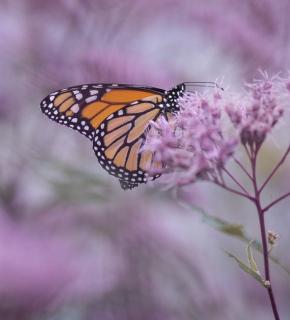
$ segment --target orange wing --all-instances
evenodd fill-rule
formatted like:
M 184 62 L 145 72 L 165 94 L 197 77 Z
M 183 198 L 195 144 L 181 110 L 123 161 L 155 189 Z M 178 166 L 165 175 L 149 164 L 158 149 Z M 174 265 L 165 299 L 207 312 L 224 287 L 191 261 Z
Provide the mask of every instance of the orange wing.
M 41 110 L 51 119 L 59 123 L 75 129 L 89 138 L 93 139 L 97 128 L 101 125 L 104 120 L 113 113 L 120 110 L 130 103 L 137 101 L 161 101 L 164 90 L 151 87 L 131 86 L 119 84 L 90 84 L 63 89 L 50 94 L 41 103 Z
M 135 187 L 140 183 L 145 183 L 149 178 L 148 171 L 152 164 L 156 167 L 161 165 L 153 161 L 153 154 L 148 151 L 142 152 L 141 150 L 145 137 L 145 130 L 149 128 L 149 124 L 151 120 L 155 121 L 162 114 L 162 104 L 164 96 L 164 90 L 158 88 L 108 84 L 97 84 L 95 85 L 84 85 L 61 90 L 53 93 L 46 97 L 41 103 L 41 109 L 49 118 L 59 123 L 75 129 L 89 138 L 94 141 L 94 149 L 97 157 L 102 167 L 111 174 L 119 178 L 122 188 L 126 189 Z M 156 175 L 150 178 L 154 179 L 160 175 Z
M 154 102 L 145 101 L 147 102 L 141 102 L 129 104 L 120 111 L 114 113 L 103 122 L 99 129 L 96 130 L 96 135 L 94 139 L 94 149 L 97 157 L 102 167 L 110 174 L 119 178 L 122 188 L 126 189 L 134 187 L 141 183 L 145 183 L 150 179 L 158 178 L 159 174 L 150 176 L 148 171 L 153 165 L 155 169 L 162 165 L 154 160 L 154 154 L 150 151 L 141 151 L 145 140 L 146 133 L 150 128 L 150 121 L 156 121 L 158 117 L 163 116 L 162 109 Z

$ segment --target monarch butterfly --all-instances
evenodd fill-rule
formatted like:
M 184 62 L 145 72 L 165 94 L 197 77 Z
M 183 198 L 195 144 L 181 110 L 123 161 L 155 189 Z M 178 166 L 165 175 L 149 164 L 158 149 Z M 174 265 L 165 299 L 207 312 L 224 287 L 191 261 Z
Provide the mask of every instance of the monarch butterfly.
M 183 96 L 188 86 L 211 86 L 216 84 L 212 82 L 184 82 L 167 91 L 159 88 L 143 86 L 120 84 L 86 84 L 67 88 L 51 93 L 41 101 L 41 111 L 54 121 L 72 128 L 78 131 L 93 141 L 93 148 L 100 165 L 110 174 L 118 178 L 123 189 L 131 189 L 149 180 L 153 180 L 161 175 L 156 174 L 151 176 L 148 172 L 152 165 L 157 168 L 163 165 L 154 160 L 154 156 L 150 150 L 142 150 L 146 135 L 150 127 L 150 121 L 155 121 L 161 117 L 166 117 L 179 111 L 178 99 Z

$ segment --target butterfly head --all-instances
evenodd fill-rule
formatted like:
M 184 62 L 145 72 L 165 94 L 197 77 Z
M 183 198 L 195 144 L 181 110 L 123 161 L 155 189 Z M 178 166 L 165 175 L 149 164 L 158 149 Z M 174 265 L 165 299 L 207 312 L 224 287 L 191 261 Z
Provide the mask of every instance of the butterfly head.
M 166 107 L 166 111 L 169 112 L 173 113 L 178 112 L 180 108 L 179 107 L 178 101 L 183 95 L 185 91 L 185 84 L 183 83 L 181 83 L 171 89 L 167 91 L 166 91 L 164 100 Z

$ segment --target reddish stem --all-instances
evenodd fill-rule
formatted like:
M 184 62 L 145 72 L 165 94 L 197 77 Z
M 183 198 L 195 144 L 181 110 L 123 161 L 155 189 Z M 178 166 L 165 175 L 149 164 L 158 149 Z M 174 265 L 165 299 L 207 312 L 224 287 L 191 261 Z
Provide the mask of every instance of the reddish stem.
M 244 197 L 249 200 L 252 201 L 255 199 L 253 198 L 249 195 L 241 192 L 232 188 L 228 187 L 226 184 L 216 180 L 212 180 L 213 183 L 226 190 L 237 195 Z
M 260 194 L 264 188 L 280 167 L 286 159 L 290 151 L 290 143 L 286 151 L 279 162 L 278 163 L 274 168 L 268 177 L 262 185 L 259 190 Z
M 263 210 L 264 213 L 268 210 L 273 206 L 275 205 L 282 200 L 289 196 L 290 196 L 290 192 L 287 193 L 281 196 L 266 206 Z
M 249 151 L 247 146 L 245 145 L 244 144 L 244 148 L 247 155 L 249 159 L 251 159 L 251 155 L 250 151 Z
M 247 196 L 250 196 L 248 192 L 247 191 L 235 177 L 225 168 L 223 168 L 224 172 L 236 183 Z
M 274 294 L 272 289 L 272 285 L 270 279 L 270 272 L 268 254 L 267 239 L 265 226 L 264 215 L 259 203 L 257 201 L 256 206 L 259 213 L 259 221 L 261 233 L 262 242 L 263 250 L 264 264 L 265 276 L 265 280 L 269 281 L 270 282 L 270 286 L 267 290 L 270 300 L 272 309 L 275 319 L 276 320 L 280 320 L 279 314 L 278 311 L 275 300 Z
M 262 242 L 263 252 L 264 264 L 265 276 L 265 280 L 270 282 L 270 286 L 267 290 L 269 297 L 273 313 L 275 320 L 280 320 L 279 314 L 277 308 L 271 283 L 270 278 L 269 258 L 268 254 L 267 237 L 264 216 L 264 212 L 261 205 L 260 192 L 257 186 L 256 169 L 257 156 L 259 148 L 255 148 L 255 152 L 252 153 L 251 162 L 253 180 L 253 184 L 255 195 L 254 202 L 258 212 L 260 228 Z
M 234 157 L 233 158 L 234 160 L 237 164 L 248 177 L 251 181 L 253 180 L 252 176 L 251 176 L 245 167 L 239 160 Z

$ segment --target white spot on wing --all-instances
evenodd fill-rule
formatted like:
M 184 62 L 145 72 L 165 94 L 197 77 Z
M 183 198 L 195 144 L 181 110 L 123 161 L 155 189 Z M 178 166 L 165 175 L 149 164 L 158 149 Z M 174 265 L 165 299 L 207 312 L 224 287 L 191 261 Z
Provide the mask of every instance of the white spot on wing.
M 96 100 L 97 98 L 97 96 L 92 96 L 87 98 L 84 100 L 88 103 Z
M 71 112 L 72 110 L 75 114 L 76 113 L 79 111 L 79 108 L 78 104 L 74 104 L 71 108 Z

